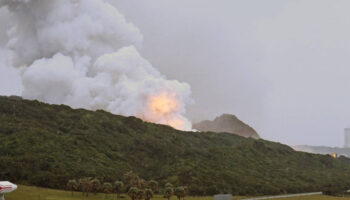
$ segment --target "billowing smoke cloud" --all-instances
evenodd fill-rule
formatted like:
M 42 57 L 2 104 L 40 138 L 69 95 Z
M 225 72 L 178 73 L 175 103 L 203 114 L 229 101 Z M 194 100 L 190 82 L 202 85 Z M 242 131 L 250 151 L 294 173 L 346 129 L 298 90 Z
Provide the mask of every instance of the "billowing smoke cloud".
M 97 109 L 103 109 L 117 114 L 137 116 L 147 121 L 170 125 L 178 129 L 191 130 L 191 123 L 184 117 L 185 105 L 192 101 L 190 97 L 191 91 L 189 85 L 175 80 L 168 80 L 146 60 L 140 56 L 137 49 L 141 48 L 143 37 L 139 30 L 132 24 L 127 22 L 123 15 L 113 6 L 101 0 L 0 0 L 0 6 L 7 6 L 12 26 L 7 31 L 8 41 L 5 47 L 0 50 L 3 64 L 12 66 L 20 69 L 22 78 L 24 98 L 35 99 L 54 104 L 66 104 L 76 108 Z

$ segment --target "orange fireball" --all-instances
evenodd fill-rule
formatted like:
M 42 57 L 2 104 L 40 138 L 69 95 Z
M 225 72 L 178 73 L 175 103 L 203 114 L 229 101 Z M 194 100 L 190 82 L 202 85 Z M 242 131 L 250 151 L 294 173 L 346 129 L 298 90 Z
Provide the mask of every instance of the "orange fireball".
M 168 125 L 176 129 L 185 130 L 189 123 L 179 114 L 181 109 L 181 104 L 176 94 L 168 91 L 164 91 L 159 93 L 150 95 L 147 100 L 147 108 L 143 114 L 141 118 L 147 121 L 161 124 Z
M 163 92 L 159 94 L 154 96 L 151 96 L 149 100 L 149 110 L 154 114 L 165 117 L 166 116 L 178 110 L 179 106 L 176 98 L 176 94 L 173 93 Z

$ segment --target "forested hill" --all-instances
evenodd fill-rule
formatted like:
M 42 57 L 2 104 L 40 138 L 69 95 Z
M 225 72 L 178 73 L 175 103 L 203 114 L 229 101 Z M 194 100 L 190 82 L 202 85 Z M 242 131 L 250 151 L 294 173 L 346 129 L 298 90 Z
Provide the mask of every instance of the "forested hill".
M 0 180 L 10 180 L 15 182 L 55 188 L 64 188 L 68 179 L 86 176 L 103 178 L 108 181 L 120 180 L 126 172 L 132 170 L 147 180 L 154 179 L 163 184 L 169 181 L 175 185 L 187 185 L 191 194 L 212 194 L 221 192 L 237 194 L 260 194 L 291 193 L 309 191 L 318 191 L 330 184 L 350 188 L 350 177 L 349 160 L 343 157 L 335 159 L 325 155 L 315 155 L 296 151 L 285 145 L 262 140 L 257 140 L 245 138 L 231 134 L 203 132 L 184 132 L 175 130 L 167 126 L 146 123 L 134 117 L 126 117 L 115 115 L 102 111 L 93 112 L 81 109 L 73 109 L 63 105 L 52 105 L 16 98 L 0 97 Z

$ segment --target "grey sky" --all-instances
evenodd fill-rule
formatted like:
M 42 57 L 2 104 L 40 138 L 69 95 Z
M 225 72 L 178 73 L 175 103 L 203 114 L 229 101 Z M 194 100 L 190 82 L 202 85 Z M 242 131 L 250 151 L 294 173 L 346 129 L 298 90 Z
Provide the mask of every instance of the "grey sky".
M 157 68 L 169 78 L 187 82 L 191 85 L 195 104 L 188 106 L 188 117 L 194 121 L 213 118 L 222 113 L 233 113 L 256 129 L 263 138 L 290 144 L 303 144 L 341 146 L 343 142 L 343 128 L 350 125 L 350 94 L 348 93 L 350 85 L 350 45 L 350 24 L 349 1 L 322 1 L 318 0 L 300 1 L 285 1 L 181 0 L 119 0 L 113 1 L 126 18 L 140 28 L 144 36 L 144 45 L 141 53 Z M 0 67 L 0 94 L 20 93 L 20 81 L 9 68 Z M 4 23 L 0 17 L 0 25 Z

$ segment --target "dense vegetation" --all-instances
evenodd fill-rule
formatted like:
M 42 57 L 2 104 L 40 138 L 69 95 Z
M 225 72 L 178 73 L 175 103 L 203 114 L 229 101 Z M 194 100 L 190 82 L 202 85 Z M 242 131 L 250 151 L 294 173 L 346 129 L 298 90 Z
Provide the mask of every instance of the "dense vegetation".
M 82 192 L 83 196 L 88 197 L 90 192 L 95 195 L 98 193 L 105 193 L 107 199 L 109 194 L 116 194 L 117 199 L 122 198 L 121 194 L 126 192 L 132 200 L 149 200 L 156 194 L 162 193 L 165 198 L 170 199 L 174 195 L 180 200 L 184 200 L 184 198 L 188 193 L 187 187 L 179 186 L 175 188 L 171 183 L 166 183 L 162 190 L 159 190 L 159 185 L 157 181 L 153 180 L 147 181 L 141 178 L 135 173 L 130 171 L 124 175 L 124 179 L 126 186 L 122 181 L 118 180 L 113 183 L 107 182 L 102 183 L 98 178 L 85 177 L 78 180 L 72 179 L 67 182 L 67 189 L 71 191 L 73 196 L 75 191 Z
M 146 180 L 155 179 L 161 186 L 168 182 L 176 186 L 186 185 L 190 194 L 207 195 L 221 192 L 237 194 L 262 194 L 293 193 L 311 191 L 320 191 L 331 184 L 338 187 L 350 188 L 350 161 L 344 157 L 334 159 L 330 156 L 309 154 L 295 151 L 288 146 L 268 141 L 249 139 L 231 134 L 203 132 L 182 132 L 166 126 L 143 122 L 135 117 L 125 117 L 111 114 L 104 111 L 93 112 L 81 109 L 73 109 L 63 105 L 50 105 L 34 101 L 23 100 L 16 98 L 0 97 L 0 179 L 7 179 L 19 183 L 55 188 L 65 188 L 68 180 L 84 177 L 95 177 L 104 182 L 113 182 L 122 178 L 125 173 L 132 170 Z

